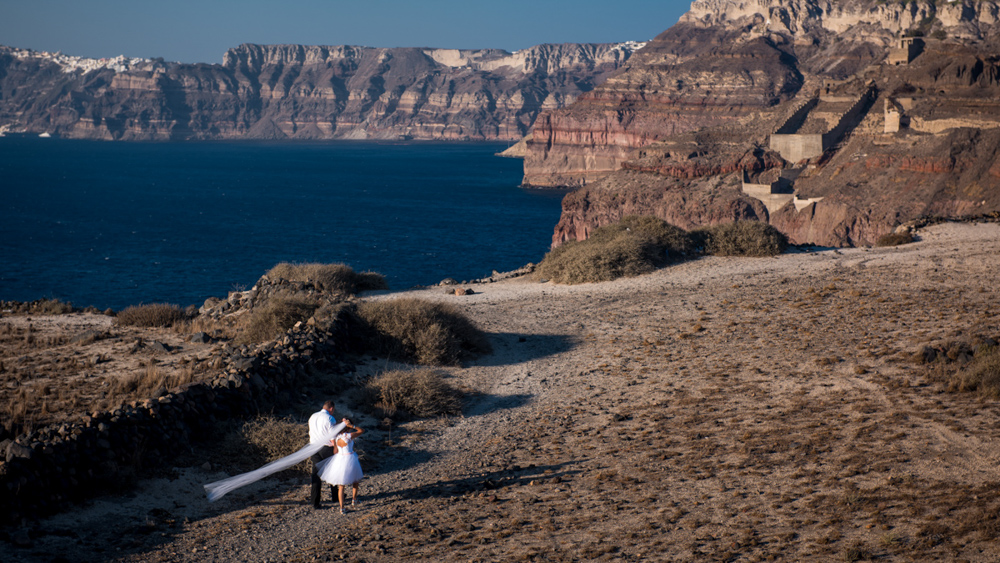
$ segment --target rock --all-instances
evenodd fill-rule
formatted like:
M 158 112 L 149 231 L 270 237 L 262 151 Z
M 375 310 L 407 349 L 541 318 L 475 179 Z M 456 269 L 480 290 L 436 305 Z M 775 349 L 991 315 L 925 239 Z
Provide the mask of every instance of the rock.
M 196 332 L 190 336 L 189 341 L 197 343 L 210 343 L 212 340 L 210 336 L 204 332 Z
M 18 442 L 11 442 L 7 447 L 5 460 L 9 463 L 15 458 L 32 459 L 34 455 L 34 450 L 27 446 Z
M 168 345 L 162 342 L 154 340 L 145 346 L 154 353 L 169 353 L 172 348 Z
M 457 285 L 458 283 L 457 281 L 452 278 L 445 278 L 444 280 L 440 281 L 438 285 L 443 286 Z
M 73 337 L 69 342 L 70 344 L 83 345 L 89 344 L 101 339 L 102 333 L 95 330 L 88 330 Z
M 232 363 L 232 367 L 239 371 L 246 371 L 250 370 L 254 367 L 255 363 L 253 358 L 243 357 L 239 357 L 234 359 Z
M 938 351 L 934 348 L 926 346 L 921 350 L 920 354 L 924 363 L 931 363 L 936 359 L 938 355 Z

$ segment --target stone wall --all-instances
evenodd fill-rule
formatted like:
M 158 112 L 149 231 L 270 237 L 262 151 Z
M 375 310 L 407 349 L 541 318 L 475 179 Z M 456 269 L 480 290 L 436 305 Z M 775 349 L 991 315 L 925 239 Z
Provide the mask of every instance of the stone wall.
M 309 370 L 319 366 L 333 371 L 342 353 L 338 344 L 346 332 L 346 320 L 340 316 L 326 330 L 300 323 L 283 337 L 255 349 L 227 347 L 222 372 L 204 382 L 185 385 L 157 398 L 134 402 L 109 412 L 94 413 L 80 423 L 47 426 L 0 445 L 0 453 L 6 453 L 0 464 L 0 523 L 10 524 L 57 511 L 68 501 L 78 501 L 103 491 L 120 490 L 122 483 L 139 476 L 143 468 L 167 465 L 174 455 L 185 450 L 217 421 L 252 416 L 289 402 L 288 389 L 293 389 L 309 377 Z

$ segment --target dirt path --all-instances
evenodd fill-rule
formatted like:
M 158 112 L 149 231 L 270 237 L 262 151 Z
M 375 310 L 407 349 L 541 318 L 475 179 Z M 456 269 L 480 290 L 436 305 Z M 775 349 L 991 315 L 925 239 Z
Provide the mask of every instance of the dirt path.
M 1000 265 L 1000 226 L 946 224 L 928 228 L 918 243 L 896 248 L 800 252 L 767 259 L 705 258 L 631 280 L 567 287 L 517 281 L 475 286 L 476 295 L 456 297 L 434 288 L 411 293 L 460 305 L 493 338 L 495 354 L 450 372 L 459 384 L 478 391 L 461 418 L 411 422 L 398 430 L 370 434 L 362 446 L 381 462 L 362 490 L 362 505 L 348 514 L 309 508 L 305 480 L 270 480 L 236 492 L 211 506 L 201 497 L 199 484 L 222 476 L 199 468 L 177 469 L 173 479 L 151 482 L 130 498 L 105 499 L 40 523 L 13 561 L 49 560 L 58 553 L 70 560 L 183 561 L 441 560 L 446 561 L 549 560 L 668 561 L 997 560 L 1000 500 L 1000 411 L 996 402 L 946 391 L 934 372 L 911 357 L 924 346 L 959 349 L 948 344 L 1000 335 L 995 284 Z

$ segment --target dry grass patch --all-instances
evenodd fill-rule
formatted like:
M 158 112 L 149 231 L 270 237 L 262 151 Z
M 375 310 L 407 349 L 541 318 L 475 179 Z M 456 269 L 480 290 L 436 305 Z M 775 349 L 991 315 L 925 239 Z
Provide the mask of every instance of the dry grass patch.
M 0 311 L 7 313 L 19 314 L 42 315 L 52 315 L 67 314 L 75 311 L 71 304 L 57 299 L 41 299 L 35 301 L 27 302 L 5 301 L 0 301 Z
M 308 263 L 296 264 L 283 262 L 278 264 L 266 273 L 269 278 L 310 283 L 320 290 L 348 295 L 353 295 L 363 291 L 370 290 L 389 289 L 383 275 L 373 272 L 355 272 L 351 267 L 341 263 L 328 264 L 316 263 Z
M 300 321 L 306 321 L 321 305 L 315 300 L 300 296 L 287 295 L 273 297 L 262 306 L 255 308 L 246 320 L 238 340 L 245 343 L 261 343 L 276 338 Z
M 446 304 L 434 303 L 412 298 L 364 302 L 358 308 L 358 314 L 373 332 L 369 340 L 375 352 L 394 358 L 426 365 L 455 365 L 466 356 L 490 353 L 492 348 L 486 336 L 463 314 L 456 308 Z
M 914 242 L 914 237 L 909 231 L 904 233 L 892 233 L 879 237 L 876 242 L 876 247 L 882 247 L 897 246 Z
M 705 254 L 720 256 L 740 256 L 757 257 L 774 256 L 782 253 L 787 248 L 788 242 L 787 237 L 771 225 L 758 221 L 738 221 L 730 223 L 722 224 L 696 231 L 692 234 L 704 243 Z
M 126 403 L 133 400 L 150 398 L 161 395 L 167 391 L 198 380 L 198 375 L 205 370 L 198 371 L 192 367 L 170 373 L 166 372 L 151 360 L 144 369 L 132 372 L 115 380 L 111 383 L 105 404 L 109 406 L 118 403 Z
M 217 446 L 212 449 L 210 457 L 213 464 L 226 468 L 233 473 L 248 471 L 296 452 L 308 442 L 307 424 L 290 417 L 278 417 L 271 415 L 260 415 L 252 419 L 241 422 L 231 421 L 220 423 L 217 427 L 221 434 L 217 440 Z M 311 472 L 310 462 L 307 460 L 292 467 L 288 471 Z
M 969 367 L 955 374 L 949 383 L 950 389 L 960 391 L 977 391 L 990 398 L 1000 398 L 1000 348 L 993 346 L 984 346 L 978 351 Z
M 120 326 L 149 327 L 168 327 L 184 319 L 184 312 L 176 305 L 160 303 L 127 307 L 116 315 L 115 323 Z
M 367 384 L 369 406 L 383 410 L 390 416 L 402 411 L 421 417 L 460 414 L 462 393 L 447 383 L 442 373 L 429 369 L 395 370 L 382 373 L 369 380 Z
M 278 418 L 271 416 L 260 416 L 247 422 L 242 426 L 240 434 L 256 452 L 258 456 L 269 462 L 282 458 L 298 451 L 308 440 L 307 425 L 290 418 Z M 308 473 L 311 469 L 309 460 L 296 464 L 292 469 Z
M 536 275 L 560 283 L 572 284 L 609 281 L 622 277 L 632 277 L 650 272 L 690 253 L 693 247 L 691 239 L 685 231 L 652 216 L 627 216 L 617 223 L 598 228 L 584 241 L 569 241 L 549 252 L 537 267 Z

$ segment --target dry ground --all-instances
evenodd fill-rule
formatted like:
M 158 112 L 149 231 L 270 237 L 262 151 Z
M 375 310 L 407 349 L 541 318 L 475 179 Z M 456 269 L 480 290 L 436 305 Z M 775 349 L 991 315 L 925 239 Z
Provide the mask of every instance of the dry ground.
M 223 477 L 223 472 L 179 467 L 170 478 L 149 482 L 135 494 L 100 500 L 9 534 L 20 546 L 0 544 L 14 560 L 217 561 L 409 560 L 458 561 L 930 561 L 995 561 L 1000 559 L 1000 404 L 973 394 L 947 392 L 943 380 L 961 361 L 929 366 L 912 361 L 922 346 L 1000 336 L 996 283 L 1000 262 L 1000 224 L 943 224 L 926 229 L 917 243 L 896 248 L 802 251 L 767 259 L 705 258 L 634 279 L 569 287 L 518 280 L 475 287 L 477 294 L 457 298 L 435 288 L 412 293 L 458 304 L 493 337 L 495 354 L 451 372 L 456 381 L 479 392 L 470 399 L 463 417 L 410 423 L 364 436 L 360 444 L 369 454 L 361 506 L 345 515 L 310 509 L 305 478 L 273 479 L 236 492 L 210 506 L 200 494 L 200 483 Z M 364 427 L 379 422 L 357 414 Z M 385 367 L 372 361 L 360 373 Z
M 189 381 L 209 372 L 217 363 L 218 345 L 191 341 L 187 324 L 174 329 L 125 327 L 115 326 L 113 317 L 83 312 L 63 315 L 0 315 L 0 414 L 14 419 L 28 428 L 77 419 L 91 412 L 117 406 L 121 402 L 138 398 L 120 385 L 123 379 L 138 374 L 154 379 L 170 376 Z

